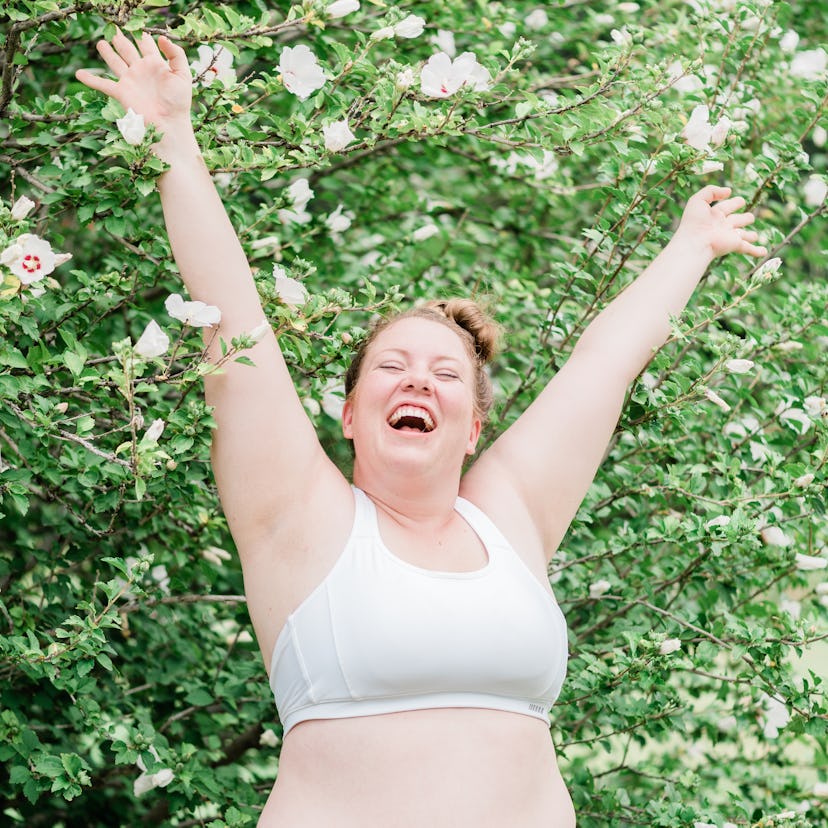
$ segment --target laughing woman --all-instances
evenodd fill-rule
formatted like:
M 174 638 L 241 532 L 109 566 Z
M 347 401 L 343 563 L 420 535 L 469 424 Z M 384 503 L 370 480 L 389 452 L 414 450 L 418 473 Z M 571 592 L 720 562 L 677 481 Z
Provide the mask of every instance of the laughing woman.
M 207 400 L 216 410 L 212 460 L 220 496 L 243 566 L 247 602 L 285 733 L 277 781 L 262 813 L 260 827 L 371 828 L 390 826 L 570 828 L 576 819 L 549 734 L 549 713 L 564 680 L 567 656 L 566 625 L 547 581 L 547 567 L 598 468 L 630 384 L 670 333 L 669 319 L 680 313 L 711 260 L 729 252 L 763 256 L 742 199 L 730 197 L 730 189 L 711 186 L 691 197 L 673 239 L 651 265 L 589 325 L 566 364 L 519 419 L 461 476 L 464 459 L 474 451 L 492 397 L 484 365 L 496 350 L 497 326 L 469 299 L 435 302 L 379 324 L 364 342 L 348 374 L 342 426 L 355 451 L 353 486 L 326 456 L 298 397 L 272 332 L 252 348 L 255 369 L 235 363 L 205 380 Z M 115 80 L 79 70 L 77 79 L 143 115 L 163 136 L 153 149 L 170 166 L 158 183 L 175 260 L 192 297 L 220 307 L 225 339 L 259 326 L 263 312 L 247 261 L 201 157 L 190 122 L 191 73 L 184 51 L 166 38 L 131 40 L 121 34 L 97 47 Z

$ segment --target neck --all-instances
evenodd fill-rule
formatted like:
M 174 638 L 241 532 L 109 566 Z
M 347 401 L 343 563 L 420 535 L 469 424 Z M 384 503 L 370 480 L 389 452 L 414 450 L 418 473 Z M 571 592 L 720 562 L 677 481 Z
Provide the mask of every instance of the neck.
M 375 503 L 379 505 L 401 523 L 445 520 L 447 514 L 453 513 L 455 502 L 459 492 L 460 470 L 454 475 L 448 475 L 438 469 L 433 472 L 413 472 L 403 469 L 386 469 L 378 470 L 365 468 L 356 458 L 354 463 L 353 484 L 367 493 Z

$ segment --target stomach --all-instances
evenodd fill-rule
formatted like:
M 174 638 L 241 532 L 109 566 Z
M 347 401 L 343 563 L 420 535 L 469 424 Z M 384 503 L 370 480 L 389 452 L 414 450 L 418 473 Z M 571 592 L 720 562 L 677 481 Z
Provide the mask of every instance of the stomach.
M 501 828 L 505 825 L 518 825 L 522 828 L 575 828 L 575 816 L 571 799 L 559 771 L 549 731 L 542 721 L 526 715 L 486 709 L 449 708 L 410 711 L 360 717 L 307 721 L 296 725 L 284 739 L 276 782 L 257 826 L 261 828 L 421 828 L 427 824 L 431 828 Z

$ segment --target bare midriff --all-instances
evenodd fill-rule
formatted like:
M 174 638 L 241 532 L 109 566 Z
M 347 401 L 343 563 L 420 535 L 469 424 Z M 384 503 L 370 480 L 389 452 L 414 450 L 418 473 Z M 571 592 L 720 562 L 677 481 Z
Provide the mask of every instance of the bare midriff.
M 278 777 L 258 824 L 259 828 L 458 828 L 500 828 L 512 824 L 524 828 L 575 828 L 575 817 L 571 799 L 559 771 L 549 731 L 543 721 L 525 715 L 487 709 L 449 708 L 302 722 L 288 734 L 282 748 Z

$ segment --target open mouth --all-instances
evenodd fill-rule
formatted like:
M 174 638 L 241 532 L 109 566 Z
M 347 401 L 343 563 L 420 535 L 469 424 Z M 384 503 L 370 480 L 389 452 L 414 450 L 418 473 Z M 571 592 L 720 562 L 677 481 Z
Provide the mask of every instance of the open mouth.
M 424 409 L 417 406 L 407 405 L 403 405 L 396 409 L 388 419 L 389 425 L 396 430 L 401 431 L 426 433 L 431 432 L 436 427 L 432 417 L 429 412 Z

